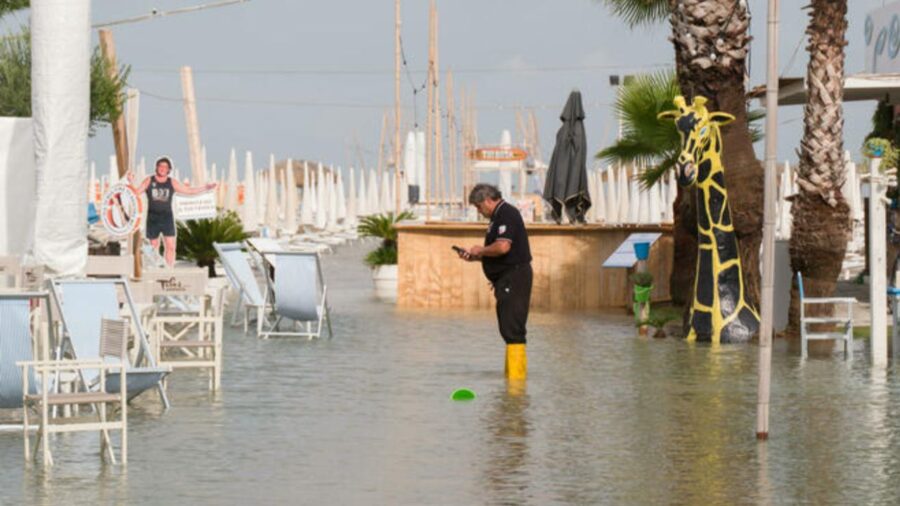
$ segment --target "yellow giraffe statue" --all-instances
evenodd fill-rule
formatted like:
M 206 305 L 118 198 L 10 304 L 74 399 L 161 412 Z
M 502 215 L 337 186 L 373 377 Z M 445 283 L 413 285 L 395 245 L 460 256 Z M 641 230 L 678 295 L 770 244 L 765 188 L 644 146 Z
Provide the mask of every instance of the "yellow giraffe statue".
M 675 166 L 678 184 L 684 187 L 697 186 L 696 201 L 698 232 L 698 254 L 693 303 L 691 307 L 689 340 L 708 341 L 716 344 L 748 341 L 758 330 L 759 318 L 757 311 L 746 301 L 738 244 L 732 223 L 721 155 L 723 147 L 720 127 L 734 120 L 734 116 L 721 112 L 709 112 L 706 107 L 707 98 L 696 96 L 689 106 L 683 97 L 678 95 L 673 101 L 678 109 L 659 114 L 659 119 L 673 119 L 681 138 L 681 151 Z

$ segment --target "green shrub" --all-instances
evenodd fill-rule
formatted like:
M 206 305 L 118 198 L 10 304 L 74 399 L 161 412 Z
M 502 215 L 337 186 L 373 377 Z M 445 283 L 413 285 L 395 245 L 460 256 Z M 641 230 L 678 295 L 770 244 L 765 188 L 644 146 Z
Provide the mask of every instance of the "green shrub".
M 364 262 L 372 268 L 382 265 L 393 265 L 397 263 L 398 254 L 397 249 L 397 232 L 395 224 L 400 221 L 415 218 L 411 212 L 405 211 L 396 216 L 392 213 L 382 214 L 364 217 L 358 227 L 358 232 L 361 237 L 374 237 L 382 239 L 381 245 L 366 256 Z
M 653 282 L 653 275 L 649 272 L 636 272 L 631 275 L 630 278 L 633 283 L 638 286 L 647 287 L 652 286 Z
M 231 210 L 213 219 L 192 220 L 177 223 L 177 258 L 195 261 L 198 266 L 207 266 L 210 277 L 216 277 L 215 262 L 218 256 L 212 243 L 240 242 L 246 239 L 247 235 L 243 230 L 242 224 L 237 214 Z

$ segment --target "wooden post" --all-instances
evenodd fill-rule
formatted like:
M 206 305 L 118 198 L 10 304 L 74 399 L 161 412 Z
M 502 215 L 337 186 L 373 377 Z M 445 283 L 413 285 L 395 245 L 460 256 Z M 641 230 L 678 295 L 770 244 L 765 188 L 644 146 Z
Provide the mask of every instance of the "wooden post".
M 457 191 L 457 180 L 456 176 L 457 162 L 457 138 L 455 124 L 455 102 L 454 97 L 452 72 L 448 71 L 446 76 L 447 84 L 447 114 L 448 144 L 449 165 L 448 170 L 450 178 L 448 195 L 451 208 L 455 207 Z
M 433 26 L 434 66 L 433 74 L 434 80 L 433 84 L 434 88 L 434 108 L 433 119 L 435 130 L 435 140 L 433 145 L 435 156 L 435 176 L 434 191 L 439 203 L 439 209 L 442 209 L 444 204 L 444 191 L 445 189 L 443 167 L 442 124 L 442 118 L 440 96 L 439 78 L 440 74 L 439 65 L 439 61 L 438 36 L 439 30 L 438 13 L 435 5 Z
M 774 301 L 774 253 L 775 241 L 774 231 L 776 208 L 775 198 L 776 192 L 778 107 L 779 79 L 778 68 L 778 44 L 779 0 L 768 0 L 767 46 L 768 54 L 767 62 L 766 117 L 764 195 L 763 246 L 761 294 L 761 320 L 759 340 L 758 392 L 756 430 L 756 439 L 767 440 L 769 431 L 769 412 Z
M 387 114 L 386 110 L 383 114 L 383 118 L 381 131 L 379 144 L 378 163 L 377 169 L 379 180 L 382 180 L 383 176 L 384 165 L 385 139 L 386 131 L 388 126 L 387 123 Z
M 886 213 L 884 199 L 886 186 L 885 179 L 881 174 L 881 158 L 873 157 L 870 161 L 870 168 L 868 178 L 870 190 L 869 195 L 869 235 L 871 242 L 869 249 L 870 268 L 869 275 L 871 316 L 870 317 L 870 341 L 872 366 L 883 367 L 887 365 L 887 324 L 886 317 L 887 299 L 886 260 Z
M 112 123 L 112 130 L 117 162 L 117 166 L 119 177 L 124 177 L 129 168 L 127 135 L 126 130 L 124 112 L 124 103 L 122 104 L 123 110 L 119 115 Z M 99 29 L 99 35 L 101 50 L 109 65 L 108 72 L 110 77 L 114 79 L 118 78 L 115 48 L 111 31 L 107 29 Z
M 125 176 L 132 166 L 129 159 L 128 140 L 124 110 L 124 100 L 120 113 L 112 123 L 112 129 L 118 174 L 120 178 Z M 117 62 L 114 41 L 111 31 L 107 29 L 99 29 L 99 35 L 101 50 L 108 64 L 108 72 L 110 77 L 114 79 L 118 78 Z M 139 229 L 128 240 L 127 249 L 133 253 L 133 276 L 139 279 L 142 273 L 141 250 L 141 233 Z
M 426 150 L 426 165 L 424 191 L 424 198 L 426 209 L 426 221 L 431 220 L 431 181 L 433 145 L 433 128 L 434 88 L 432 84 L 434 79 L 435 64 L 434 39 L 434 21 L 435 1 L 432 0 L 430 5 L 429 18 L 429 41 L 428 56 L 427 93 Z
M 197 115 L 195 95 L 191 67 L 184 65 L 181 69 L 181 78 L 183 94 L 185 119 L 191 167 L 191 185 L 198 186 L 205 184 L 205 173 L 201 157 L 201 145 Z
M 401 49 L 400 44 L 401 40 L 400 36 L 401 32 L 401 17 L 400 0 L 395 0 L 395 90 L 394 146 L 395 180 L 395 203 L 396 213 L 399 214 L 401 209 L 401 175 L 400 171 L 401 143 L 400 137 L 401 133 L 400 82 L 401 64 Z

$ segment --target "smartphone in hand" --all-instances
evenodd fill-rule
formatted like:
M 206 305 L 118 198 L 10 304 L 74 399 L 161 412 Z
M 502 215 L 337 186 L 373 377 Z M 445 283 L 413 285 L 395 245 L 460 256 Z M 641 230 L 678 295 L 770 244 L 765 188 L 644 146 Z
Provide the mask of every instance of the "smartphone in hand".
M 454 245 L 455 246 L 451 246 L 451 247 L 455 252 L 459 254 L 463 254 L 467 253 L 465 249 Z

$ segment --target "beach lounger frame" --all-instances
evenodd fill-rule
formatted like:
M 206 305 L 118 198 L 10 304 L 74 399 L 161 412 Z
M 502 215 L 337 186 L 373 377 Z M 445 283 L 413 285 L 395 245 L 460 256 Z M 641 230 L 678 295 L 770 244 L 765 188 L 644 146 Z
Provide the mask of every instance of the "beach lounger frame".
M 213 243 L 231 286 L 238 292 L 238 300 L 232 313 L 231 325 L 237 325 L 242 316 L 244 333 L 248 333 L 248 326 L 251 319 L 251 313 L 256 313 L 257 335 L 262 332 L 262 325 L 266 318 L 267 312 L 271 311 L 271 306 L 267 304 L 264 292 L 265 288 L 259 286 L 254 273 L 255 269 L 251 262 L 252 257 L 249 252 L 245 251 L 243 243 Z M 243 269 L 235 262 L 244 262 L 247 268 Z M 235 253 L 240 253 L 240 259 L 234 257 Z
M 327 325 L 329 337 L 333 337 L 330 312 L 327 301 L 327 286 L 322 272 L 320 258 L 317 253 L 278 251 L 276 252 L 261 252 L 264 259 L 274 268 L 266 270 L 275 273 L 275 280 L 270 276 L 266 276 L 268 287 L 266 292 L 267 302 L 271 301 L 273 308 L 273 317 L 264 322 L 262 331 L 258 337 L 265 339 L 272 337 L 306 337 L 310 340 L 321 336 L 323 324 Z M 291 259 L 313 260 L 315 268 L 315 315 L 311 315 L 311 307 L 301 307 L 300 301 L 290 299 L 293 291 L 286 286 L 295 287 L 293 279 L 283 280 L 292 273 L 285 273 Z M 295 325 L 300 324 L 305 330 L 281 331 L 279 325 L 285 319 L 291 320 Z M 311 317 L 307 318 L 298 315 L 304 314 Z
M 164 408 L 168 409 L 170 405 L 164 386 L 163 380 L 167 374 L 171 372 L 171 368 L 163 368 L 158 366 L 149 343 L 149 337 L 143 326 L 141 317 L 136 308 L 127 280 L 123 278 L 107 278 L 103 279 L 55 279 L 50 282 L 50 286 L 53 303 L 57 309 L 63 332 L 55 353 L 55 359 L 61 359 L 68 354 L 78 360 L 78 352 L 75 348 L 71 335 L 72 324 L 71 315 L 67 318 L 65 308 L 65 287 L 80 285 L 113 285 L 121 289 L 124 296 L 124 300 L 138 349 L 134 361 L 126 365 L 130 366 L 128 377 L 129 383 L 127 387 L 129 401 L 147 389 L 155 386 Z M 120 379 L 118 375 L 112 375 L 107 382 L 107 388 L 117 389 Z M 88 387 L 94 387 L 93 382 L 87 379 L 82 371 L 82 382 Z M 147 366 L 141 366 L 145 361 Z M 104 318 L 101 314 L 97 318 Z

